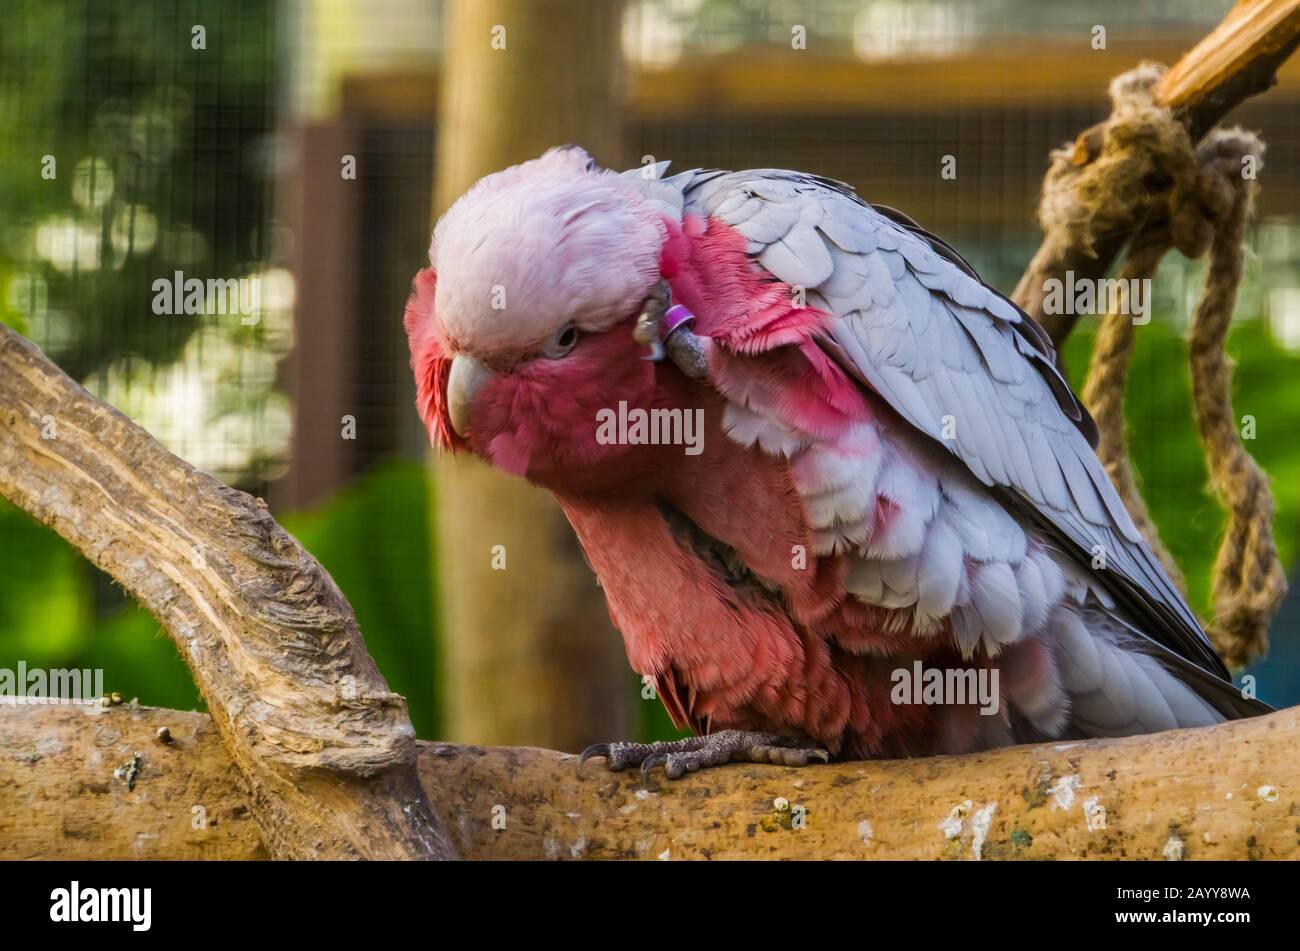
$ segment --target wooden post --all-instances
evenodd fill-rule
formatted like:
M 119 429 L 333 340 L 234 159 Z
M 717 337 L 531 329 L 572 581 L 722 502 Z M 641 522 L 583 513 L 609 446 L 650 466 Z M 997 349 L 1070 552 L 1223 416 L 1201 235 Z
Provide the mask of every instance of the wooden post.
M 357 352 L 353 315 L 357 300 L 356 287 L 360 213 L 357 184 L 340 176 L 340 156 L 358 152 L 357 131 L 348 123 L 308 124 L 294 133 L 298 164 L 294 175 L 285 176 L 289 217 L 295 233 L 303 237 L 295 243 L 293 271 L 297 278 L 290 383 L 294 418 L 290 469 L 273 500 L 294 511 L 319 503 L 352 476 L 347 443 L 340 438 L 343 414 L 350 412 L 357 369 Z
M 601 594 L 560 509 L 548 494 L 474 460 L 442 458 L 436 462 L 436 550 L 442 609 L 443 686 L 450 738 L 475 743 L 544 745 L 574 751 L 595 740 L 628 735 L 631 679 L 620 638 L 611 627 Z M 604 165 L 619 166 L 622 134 L 619 56 L 621 5 L 609 0 L 452 0 L 447 9 L 446 58 L 438 129 L 436 207 L 441 212 L 482 175 L 534 157 L 556 144 L 581 143 Z M 504 571 L 492 568 L 494 545 L 505 560 Z

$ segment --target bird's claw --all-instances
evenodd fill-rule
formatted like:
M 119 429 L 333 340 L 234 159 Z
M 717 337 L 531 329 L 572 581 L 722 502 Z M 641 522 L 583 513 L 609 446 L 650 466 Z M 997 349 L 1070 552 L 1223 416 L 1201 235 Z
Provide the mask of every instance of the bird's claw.
M 668 354 L 663 344 L 661 322 L 669 306 L 671 293 L 666 281 L 660 278 L 647 298 L 637 319 L 633 333 L 634 339 L 640 344 L 649 348 L 649 354 L 641 356 L 644 361 L 659 362 Z
M 597 743 L 589 746 L 582 751 L 579 757 L 577 768 L 578 775 L 581 779 L 584 764 L 590 759 L 599 757 L 608 760 L 610 756 L 610 743 Z
M 651 772 L 662 765 L 666 777 L 672 781 L 700 769 L 732 762 L 744 761 L 798 767 L 813 761 L 829 762 L 830 753 L 804 738 L 735 730 L 725 730 L 718 733 L 646 744 L 629 742 L 598 743 L 588 747 L 579 755 L 578 772 L 581 778 L 583 766 L 588 759 L 603 757 L 610 772 L 617 772 L 639 765 L 643 786 L 648 786 Z
M 660 764 L 667 764 L 669 757 L 667 753 L 661 752 L 649 755 L 642 762 L 640 768 L 642 784 L 644 787 L 649 785 L 649 777 L 650 771 Z M 676 778 L 671 776 L 668 778 Z

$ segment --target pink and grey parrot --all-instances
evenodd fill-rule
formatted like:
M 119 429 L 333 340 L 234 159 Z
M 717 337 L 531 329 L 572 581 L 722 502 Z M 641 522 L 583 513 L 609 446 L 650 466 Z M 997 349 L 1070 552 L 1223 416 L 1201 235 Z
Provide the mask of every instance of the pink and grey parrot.
M 611 742 L 589 750 L 615 768 L 663 766 L 669 776 L 734 759 L 802 765 L 810 759 L 886 757 L 961 752 L 1050 738 L 1116 736 L 1207 724 L 1268 710 L 1234 688 L 1194 615 L 1135 527 L 1094 453 L 1095 427 L 1058 371 L 1050 341 L 1032 319 L 981 279 L 953 249 L 897 211 L 868 204 L 842 183 L 798 172 L 694 170 L 664 178 L 665 165 L 618 174 L 598 167 L 581 149 L 568 147 L 483 178 L 442 216 L 405 313 L 421 416 L 436 446 L 467 451 L 554 493 L 603 588 L 633 669 L 652 680 L 674 723 L 697 736 L 652 744 Z M 997 671 L 997 704 L 923 702 L 898 688 L 901 671 Z M 702 440 L 695 448 L 600 430 L 614 413 L 664 421 L 702 413 Z

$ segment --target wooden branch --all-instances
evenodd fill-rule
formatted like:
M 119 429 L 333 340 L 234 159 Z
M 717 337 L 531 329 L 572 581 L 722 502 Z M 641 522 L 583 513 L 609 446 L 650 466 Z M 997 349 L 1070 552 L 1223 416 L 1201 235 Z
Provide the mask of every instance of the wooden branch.
M 268 859 L 261 832 L 248 807 L 238 772 L 208 714 L 142 708 L 131 705 L 86 708 L 63 706 L 0 706 L 0 854 L 7 858 L 127 859 Z M 133 781 L 126 775 L 138 754 L 140 767 Z M 167 729 L 170 743 L 158 740 L 159 729 Z
M 1300 736 L 1300 707 L 1266 717 L 1141 737 L 1017 747 L 959 757 L 835 764 L 801 769 L 746 764 L 707 770 L 644 792 L 635 773 L 609 774 L 595 761 L 578 777 L 575 757 L 545 750 L 418 743 L 420 779 L 463 856 L 476 859 L 737 858 L 1020 859 L 1081 858 L 1150 859 L 1299 859 L 1300 763 L 1293 753 Z M 206 715 L 127 706 L 92 710 L 49 706 L 0 708 L 0 858 L 261 858 L 258 834 L 232 782 L 235 772 Z M 138 752 L 142 762 L 132 790 L 112 770 Z M 174 741 L 164 746 L 154 736 L 164 726 Z M 195 807 L 202 807 L 207 825 L 196 829 Z M 788 800 L 790 811 L 776 809 L 777 798 Z
M 1276 83 L 1276 72 L 1300 43 L 1300 0 L 1239 0 L 1219 25 L 1170 69 L 1155 89 L 1155 99 L 1170 108 L 1188 127 L 1195 142 L 1245 99 L 1268 90 Z
M 1277 68 L 1300 46 L 1300 0 L 1239 0 L 1219 25 L 1170 69 L 1155 88 L 1155 101 L 1167 105 L 1187 127 L 1194 143 L 1244 100 L 1274 86 Z M 1045 327 L 1059 350 L 1077 322 L 1078 314 L 1045 315 L 1046 281 L 1073 271 L 1076 279 L 1099 279 L 1107 273 L 1129 238 L 1144 224 L 1135 218 L 1130 229 L 1098 241 L 1094 253 L 1074 244 L 1063 244 L 1046 237 L 1011 295 L 1014 300 Z M 1106 129 L 1105 122 L 1081 133 L 1074 148 L 1077 164 L 1085 164 L 1097 156 Z
M 61 535 L 155 615 L 186 659 L 241 778 L 241 785 L 270 855 L 277 857 L 452 857 L 452 851 L 415 774 L 415 736 L 402 697 L 392 694 L 365 649 L 350 607 L 326 572 L 272 518 L 263 503 L 222 484 L 167 452 L 141 428 L 85 391 L 21 337 L 0 325 L 0 493 Z

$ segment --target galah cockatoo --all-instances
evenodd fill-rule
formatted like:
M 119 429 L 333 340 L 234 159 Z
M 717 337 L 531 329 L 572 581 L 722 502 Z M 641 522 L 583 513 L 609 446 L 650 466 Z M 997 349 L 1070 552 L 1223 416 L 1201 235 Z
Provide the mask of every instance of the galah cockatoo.
M 898 212 L 868 204 L 842 183 L 798 172 L 695 170 L 663 178 L 665 166 L 617 174 L 570 146 L 481 179 L 441 217 L 405 313 L 421 417 L 437 447 L 471 452 L 554 493 L 579 537 L 635 670 L 651 680 L 675 724 L 698 735 L 669 743 L 606 743 L 587 751 L 614 769 L 663 765 L 669 776 L 730 760 L 779 762 L 952 753 L 1049 738 L 1115 736 L 1208 724 L 1268 709 L 1235 689 L 1194 615 L 1137 530 L 1092 449 L 1096 429 L 1060 374 L 1045 332 L 944 243 Z M 976 682 L 997 686 L 992 704 L 963 691 Z

